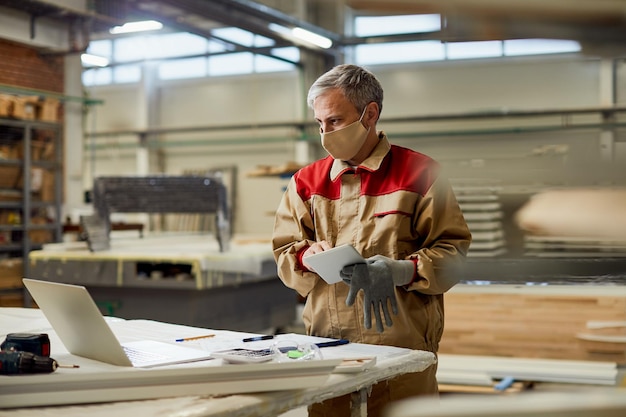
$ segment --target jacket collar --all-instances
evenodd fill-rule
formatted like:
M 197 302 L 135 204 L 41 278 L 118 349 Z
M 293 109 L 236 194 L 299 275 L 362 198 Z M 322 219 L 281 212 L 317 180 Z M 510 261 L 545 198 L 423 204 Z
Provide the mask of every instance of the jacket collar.
M 384 159 L 391 147 L 386 135 L 383 131 L 378 132 L 379 142 L 368 157 L 357 167 L 369 171 L 375 171 L 379 169 Z M 335 159 L 331 167 L 330 176 L 331 181 L 334 181 L 347 171 L 354 169 L 344 161 Z

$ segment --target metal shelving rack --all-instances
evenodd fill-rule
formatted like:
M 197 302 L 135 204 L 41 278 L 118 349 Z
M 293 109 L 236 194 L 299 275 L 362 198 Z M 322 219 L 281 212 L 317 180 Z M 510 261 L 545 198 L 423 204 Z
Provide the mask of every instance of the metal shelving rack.
M 0 142 L 13 144 L 21 142 L 23 158 L 19 159 L 0 159 L 0 166 L 8 166 L 19 167 L 22 173 L 21 186 L 11 191 L 21 193 L 20 200 L 16 201 L 0 201 L 0 209 L 6 209 L 20 211 L 21 224 L 0 224 L 0 231 L 16 232 L 21 233 L 21 241 L 13 243 L 0 245 L 0 255 L 9 254 L 13 255 L 17 254 L 22 257 L 24 276 L 30 276 L 29 254 L 31 250 L 38 249 L 39 245 L 31 242 L 29 232 L 35 230 L 50 230 L 54 241 L 61 241 L 62 235 L 61 207 L 62 201 L 62 184 L 63 148 L 61 132 L 62 125 L 58 123 L 45 122 L 36 120 L 21 120 L 0 118 Z M 31 191 L 31 175 L 25 175 L 26 173 L 30 174 L 32 168 L 41 168 L 53 174 L 54 195 L 52 201 L 37 201 L 33 199 Z M 33 138 L 35 130 L 43 130 L 51 132 L 54 150 L 52 160 L 34 160 L 32 153 Z M 52 223 L 42 224 L 34 224 L 31 220 L 32 210 L 44 208 L 48 209 L 48 213 L 53 219 Z M 30 306 L 30 298 L 25 291 L 24 296 L 24 306 Z

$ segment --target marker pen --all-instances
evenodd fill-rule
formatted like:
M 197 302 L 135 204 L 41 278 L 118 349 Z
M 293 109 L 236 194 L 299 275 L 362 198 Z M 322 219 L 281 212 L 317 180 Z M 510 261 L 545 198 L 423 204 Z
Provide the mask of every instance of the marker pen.
M 265 335 L 261 336 L 258 336 L 246 338 L 243 339 L 243 342 L 247 342 L 260 341 L 273 339 L 275 337 L 272 335 Z

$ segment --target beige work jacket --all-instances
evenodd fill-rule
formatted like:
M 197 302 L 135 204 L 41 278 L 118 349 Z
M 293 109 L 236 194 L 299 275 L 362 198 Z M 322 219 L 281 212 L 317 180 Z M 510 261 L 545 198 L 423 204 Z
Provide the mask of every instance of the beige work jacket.
M 384 133 L 380 132 L 380 142 L 369 157 L 354 170 L 344 162 L 327 157 L 311 164 L 297 172 L 291 179 L 277 211 L 272 241 L 280 279 L 306 299 L 303 317 L 307 334 L 335 338 L 344 338 L 354 342 L 389 345 L 436 352 L 442 335 L 444 322 L 443 293 L 457 283 L 471 239 L 471 235 L 450 185 L 439 173 L 439 165 L 427 156 L 389 143 Z M 366 258 L 378 254 L 394 259 L 418 259 L 418 276 L 411 285 L 395 288 L 399 313 L 392 316 L 393 326 L 378 334 L 375 322 L 370 330 L 364 327 L 362 291 L 353 306 L 347 307 L 345 301 L 350 286 L 342 282 L 330 285 L 300 264 L 298 255 L 314 242 L 325 240 L 333 246 L 351 244 Z

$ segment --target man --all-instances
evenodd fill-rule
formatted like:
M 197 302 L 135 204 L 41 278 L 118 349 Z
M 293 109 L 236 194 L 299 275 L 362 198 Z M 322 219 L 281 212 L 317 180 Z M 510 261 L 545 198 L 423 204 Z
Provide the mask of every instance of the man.
M 322 144 L 330 155 L 303 168 L 292 177 L 277 211 L 272 242 L 280 279 L 306 299 L 303 318 L 307 333 L 316 336 L 347 339 L 354 342 L 395 346 L 436 352 L 443 330 L 443 294 L 459 281 L 459 273 L 471 240 L 471 235 L 450 185 L 440 174 L 438 163 L 425 155 L 390 144 L 384 132 L 375 130 L 382 109 L 383 89 L 372 73 L 355 65 L 339 65 L 318 78 L 310 88 L 307 100 L 320 126 Z M 390 401 L 421 394 L 438 394 L 435 364 L 423 372 L 405 375 L 375 385 L 368 401 L 368 416 L 377 416 Z M 344 282 L 329 285 L 317 275 L 307 263 L 307 256 L 344 244 L 352 244 L 368 263 L 345 267 L 341 272 Z M 349 395 L 308 407 L 310 416 L 350 416 Z M 371 324 L 373 316 L 376 329 Z

